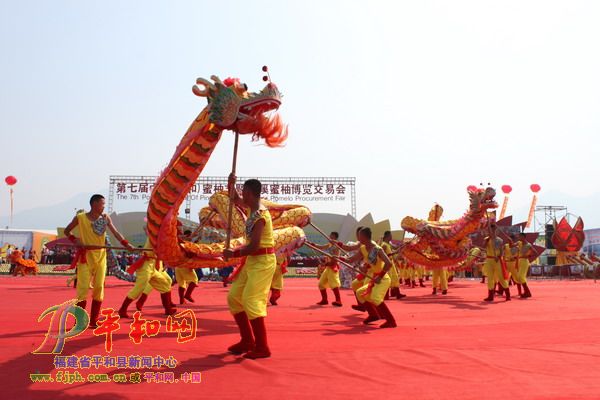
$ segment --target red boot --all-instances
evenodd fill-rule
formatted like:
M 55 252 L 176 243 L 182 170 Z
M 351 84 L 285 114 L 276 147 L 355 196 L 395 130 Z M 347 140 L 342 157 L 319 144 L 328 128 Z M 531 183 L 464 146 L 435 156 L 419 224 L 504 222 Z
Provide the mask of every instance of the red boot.
M 83 300 L 78 302 L 75 304 L 81 308 L 85 309 L 86 308 L 87 302 L 86 300 Z
M 271 353 L 267 343 L 267 335 L 264 317 L 259 317 L 250 321 L 254 335 L 256 344 L 254 349 L 247 352 L 243 357 L 248 359 L 267 358 L 271 356 Z
M 251 328 L 250 323 L 245 312 L 241 312 L 233 315 L 239 329 L 241 338 L 240 342 L 237 343 L 229 347 L 228 350 L 231 354 L 239 355 L 254 349 L 255 343 Z
M 508 287 L 504 289 L 504 292 L 506 296 L 505 299 L 505 301 L 510 301 L 511 299 L 510 289 Z
M 136 308 L 138 311 L 142 311 L 143 306 L 145 303 L 148 297 L 148 295 L 144 293 L 142 293 L 140 297 L 138 299 L 136 303 Z
M 393 288 L 391 293 L 392 297 L 396 296 L 396 299 L 401 299 L 407 296 L 403 294 L 402 294 L 399 287 L 395 287 L 397 288 Z
M 191 296 L 191 295 L 196 287 L 197 287 L 197 284 L 193 282 L 190 282 L 188 286 L 184 296 L 184 299 L 192 303 L 194 303 L 194 299 Z
M 175 307 L 172 302 L 171 293 L 170 289 L 168 292 L 162 293 L 161 294 L 161 302 L 165 311 L 165 315 L 173 315 L 177 313 L 177 309 Z
M 320 289 L 321 296 L 322 298 L 320 302 L 316 303 L 318 305 L 327 305 L 328 303 L 328 301 L 326 289 Z
M 179 300 L 179 304 L 181 305 L 185 303 L 184 297 L 185 295 L 186 289 L 180 286 L 178 288 Z
M 384 296 L 384 300 L 389 300 L 390 296 L 390 290 L 388 289 L 385 294 Z
M 421 287 L 425 287 L 424 283 L 422 278 L 420 279 L 419 280 L 419 286 Z
M 532 295 L 529 288 L 527 283 L 523 283 L 522 285 L 523 285 L 524 292 L 522 296 L 522 298 L 528 298 L 532 297 Z
M 133 300 L 126 296 L 118 312 L 119 316 L 122 318 L 132 318 L 128 315 L 127 310 L 129 306 L 133 301 Z
M 396 321 L 395 320 L 389 309 L 385 303 L 386 302 L 382 302 L 378 307 L 377 305 L 377 311 L 384 319 L 385 317 L 386 322 L 381 325 L 380 324 L 380 328 L 393 328 L 397 327 Z
M 277 301 L 281 296 L 281 291 L 278 289 L 271 288 L 271 295 L 269 300 L 270 304 L 274 306 L 278 305 Z
M 335 288 L 331 290 L 333 291 L 335 297 L 335 301 L 331 303 L 333 304 L 331 305 L 338 307 L 342 307 L 342 305 L 340 293 L 339 288 Z
M 482 300 L 485 301 L 490 302 L 494 301 L 494 296 L 495 292 L 492 288 L 492 290 L 488 290 L 488 297 Z
M 516 286 L 517 286 L 518 294 L 519 297 L 523 297 L 522 294 L 522 288 L 521 284 L 517 283 Z
M 364 305 L 368 313 L 368 316 L 363 322 L 365 325 L 378 320 L 380 319 L 380 317 L 376 308 L 373 304 L 369 302 L 365 302 Z
M 102 301 L 92 300 L 91 310 L 90 317 L 89 328 L 94 329 L 97 327 L 97 323 L 102 303 Z
M 504 288 L 502 287 L 500 283 L 497 283 L 496 294 L 500 296 L 502 296 L 504 292 Z

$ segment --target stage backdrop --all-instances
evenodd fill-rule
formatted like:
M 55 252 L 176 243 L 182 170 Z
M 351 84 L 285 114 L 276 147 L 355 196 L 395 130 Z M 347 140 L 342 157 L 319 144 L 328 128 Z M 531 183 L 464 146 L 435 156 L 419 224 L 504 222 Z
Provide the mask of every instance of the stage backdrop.
M 238 177 L 238 190 L 246 179 L 257 178 L 263 183 L 262 197 L 275 202 L 287 204 L 304 204 L 314 212 L 331 212 L 344 215 L 349 214 L 356 218 L 356 203 L 355 178 L 351 177 Z M 116 212 L 120 214 L 126 212 L 145 211 L 157 176 L 149 176 L 115 175 L 109 177 L 109 187 L 108 212 Z M 180 216 L 197 222 L 199 210 L 208 204 L 209 197 L 215 193 L 226 189 L 227 177 L 201 176 L 191 190 L 180 210 Z

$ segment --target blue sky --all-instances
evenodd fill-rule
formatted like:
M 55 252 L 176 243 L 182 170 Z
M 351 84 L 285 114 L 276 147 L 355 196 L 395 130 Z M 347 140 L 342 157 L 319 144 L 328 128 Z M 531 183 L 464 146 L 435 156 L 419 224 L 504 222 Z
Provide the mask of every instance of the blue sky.
M 268 64 L 273 78 L 285 96 L 281 112 L 290 127 L 290 139 L 285 149 L 270 149 L 242 140 L 238 166 L 240 176 L 357 176 L 358 215 L 371 211 L 377 220 L 387 218 L 398 224 L 403 215 L 424 215 L 435 200 L 444 206 L 448 218 L 460 216 L 467 205 L 465 186 L 482 182 L 514 186 L 509 211 L 524 219 L 531 196 L 529 184 L 541 184 L 540 204 L 570 205 L 570 211 L 583 216 L 589 226 L 600 226 L 599 198 L 600 54 L 598 50 L 600 3 L 577 1 L 425 1 L 421 2 L 379 1 L 239 1 L 139 2 L 22 1 L 0 3 L 0 84 L 0 136 L 4 145 L 0 165 L 1 176 L 16 175 L 20 181 L 16 189 L 17 211 L 59 203 L 80 193 L 106 189 L 109 174 L 155 174 L 164 167 L 190 122 L 205 105 L 189 90 L 197 77 L 238 76 L 254 90 L 262 87 L 260 66 Z M 228 133 L 218 146 L 204 173 L 208 175 L 226 175 L 230 168 L 232 137 Z M 8 213 L 8 194 L 0 195 L 0 216 Z

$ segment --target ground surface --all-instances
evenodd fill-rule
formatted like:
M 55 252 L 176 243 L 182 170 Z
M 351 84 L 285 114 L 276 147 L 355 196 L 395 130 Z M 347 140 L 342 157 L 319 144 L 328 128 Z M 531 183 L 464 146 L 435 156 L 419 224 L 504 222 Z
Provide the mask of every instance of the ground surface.
M 189 306 L 198 318 L 198 337 L 190 343 L 178 344 L 174 333 L 166 333 L 158 293 L 152 293 L 145 310 L 144 317 L 162 321 L 161 333 L 135 346 L 129 337 L 129 321 L 121 324 L 121 329 L 114 333 L 112 356 L 173 356 L 179 363 L 172 371 L 177 379 L 185 372 L 202 372 L 202 383 L 73 383 L 31 383 L 30 373 L 55 374 L 52 355 L 30 354 L 41 343 L 48 328 L 48 319 L 38 323 L 37 318 L 47 307 L 64 302 L 74 295 L 74 289 L 65 287 L 66 278 L 45 276 L 18 278 L 1 276 L 0 293 L 5 305 L 0 332 L 0 377 L 3 384 L 3 399 L 116 399 L 259 398 L 353 398 L 359 391 L 368 398 L 459 399 L 600 399 L 600 284 L 592 281 L 533 281 L 530 285 L 535 298 L 527 300 L 499 301 L 489 304 L 482 302 L 487 290 L 476 281 L 464 280 L 452 283 L 448 296 L 432 296 L 430 287 L 402 290 L 410 296 L 403 300 L 390 300 L 389 305 L 398 322 L 398 328 L 381 330 L 361 323 L 363 315 L 352 310 L 353 296 L 348 290 L 343 292 L 344 308 L 317 307 L 316 279 L 288 279 L 279 306 L 269 308 L 268 327 L 273 358 L 253 361 L 227 354 L 224 349 L 238 339 L 236 327 L 226 308 L 226 290 L 218 282 L 202 283 L 195 293 L 196 303 Z M 63 354 L 81 356 L 106 355 L 103 338 L 87 332 L 67 342 Z M 130 284 L 109 277 L 107 283 L 105 307 L 118 308 Z M 137 370 L 102 368 L 78 370 L 85 376 L 89 373 L 131 373 Z

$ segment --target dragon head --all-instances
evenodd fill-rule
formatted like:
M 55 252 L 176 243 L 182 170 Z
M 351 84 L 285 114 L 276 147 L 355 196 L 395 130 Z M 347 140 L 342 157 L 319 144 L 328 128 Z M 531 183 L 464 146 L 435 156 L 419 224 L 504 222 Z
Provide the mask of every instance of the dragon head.
M 268 146 L 275 147 L 282 145 L 287 138 L 288 131 L 280 116 L 276 112 L 281 104 L 281 95 L 276 85 L 270 81 L 260 92 L 249 92 L 246 85 L 242 83 L 236 78 L 228 78 L 223 81 L 213 74 L 211 82 L 203 78 L 198 78 L 191 91 L 198 96 L 207 97 L 209 104 L 209 113 L 210 121 L 220 127 L 242 134 L 252 134 L 255 139 L 263 138 Z M 204 86 L 202 90 L 198 85 Z
M 495 189 L 491 187 L 486 187 L 488 188 L 482 189 L 477 188 L 468 190 L 470 201 L 470 211 L 474 213 L 483 213 L 490 209 L 497 208 L 498 206 L 497 202 L 494 199 L 496 193 Z

